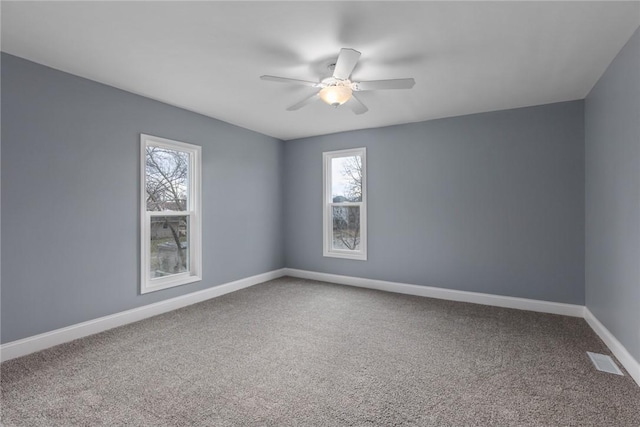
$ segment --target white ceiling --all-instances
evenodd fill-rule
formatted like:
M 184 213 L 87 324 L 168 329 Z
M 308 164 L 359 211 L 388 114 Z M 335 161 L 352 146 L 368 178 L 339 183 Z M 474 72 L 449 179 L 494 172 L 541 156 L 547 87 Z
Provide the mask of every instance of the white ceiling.
M 640 2 L 176 2 L 2 2 L 2 51 L 285 140 L 315 135 L 584 98 L 640 23 Z M 332 108 L 320 102 L 290 113 L 284 109 L 314 92 L 313 88 L 292 86 L 259 80 L 259 75 L 268 74 L 315 81 L 324 76 L 326 64 L 335 58 L 343 46 L 363 52 L 352 79 L 365 80 L 414 77 L 417 85 L 411 90 L 361 92 L 359 98 L 370 108 L 368 113 L 356 117 L 348 108 Z

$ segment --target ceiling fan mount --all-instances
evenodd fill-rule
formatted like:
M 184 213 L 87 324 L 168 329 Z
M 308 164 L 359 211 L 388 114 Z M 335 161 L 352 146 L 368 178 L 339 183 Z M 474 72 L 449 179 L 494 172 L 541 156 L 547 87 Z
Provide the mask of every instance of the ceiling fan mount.
M 308 86 L 321 89 L 317 92 L 286 109 L 290 111 L 297 110 L 319 99 L 334 107 L 347 103 L 355 114 L 363 114 L 369 110 L 358 98 L 353 92 L 392 89 L 411 89 L 415 83 L 413 78 L 382 80 L 356 82 L 350 79 L 361 53 L 353 49 L 343 48 L 335 62 L 330 62 L 327 67 L 331 75 L 317 82 L 266 75 L 261 76 L 262 80 Z

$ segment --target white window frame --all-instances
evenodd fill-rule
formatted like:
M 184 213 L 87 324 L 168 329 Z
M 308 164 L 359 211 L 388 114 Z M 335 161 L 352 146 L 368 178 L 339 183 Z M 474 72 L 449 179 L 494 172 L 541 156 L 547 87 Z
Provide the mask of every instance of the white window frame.
M 323 153 L 323 256 L 355 260 L 367 260 L 367 186 L 366 147 L 332 151 Z M 362 162 L 362 202 L 348 202 L 334 203 L 332 199 L 332 175 L 331 166 L 333 158 L 356 156 L 361 156 Z M 332 208 L 335 206 L 359 206 L 360 210 L 360 250 L 336 249 L 332 247 L 333 237 L 333 227 Z
M 140 134 L 141 156 L 141 262 L 141 282 L 140 291 L 143 294 L 202 280 L 201 221 L 201 147 L 194 145 L 149 135 Z M 187 211 L 147 211 L 146 200 L 146 150 L 147 146 L 152 146 L 189 153 L 189 171 L 188 202 Z M 150 240 L 151 236 L 150 219 L 154 216 L 189 216 L 189 270 L 185 272 L 158 278 L 150 278 Z

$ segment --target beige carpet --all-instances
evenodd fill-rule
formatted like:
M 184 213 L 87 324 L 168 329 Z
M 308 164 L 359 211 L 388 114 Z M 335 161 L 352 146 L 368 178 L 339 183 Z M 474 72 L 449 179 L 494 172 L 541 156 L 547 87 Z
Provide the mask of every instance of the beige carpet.
M 627 426 L 640 427 L 640 389 L 628 375 L 618 376 L 595 371 L 585 351 L 610 353 L 582 319 L 407 296 L 297 279 L 283 278 L 163 315 L 4 363 L 1 367 L 2 421 L 5 426 L 259 426 Z

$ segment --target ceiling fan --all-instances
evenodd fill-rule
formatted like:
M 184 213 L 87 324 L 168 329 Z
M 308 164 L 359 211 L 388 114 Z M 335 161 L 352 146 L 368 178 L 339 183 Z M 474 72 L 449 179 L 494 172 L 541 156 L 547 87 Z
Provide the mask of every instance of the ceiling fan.
M 332 106 L 337 107 L 347 102 L 355 114 L 363 114 L 369 110 L 358 98 L 353 92 L 392 89 L 411 89 L 415 83 L 413 78 L 383 80 L 363 81 L 358 82 L 349 80 L 361 53 L 353 49 L 342 48 L 335 64 L 330 64 L 329 68 L 334 70 L 332 76 L 316 82 L 266 75 L 260 76 L 262 80 L 308 86 L 321 89 L 317 92 L 286 109 L 290 111 L 297 110 L 319 99 Z

